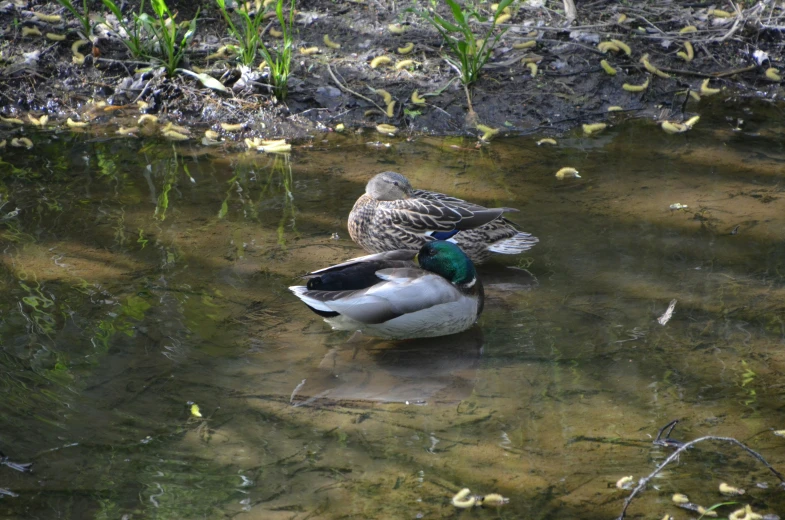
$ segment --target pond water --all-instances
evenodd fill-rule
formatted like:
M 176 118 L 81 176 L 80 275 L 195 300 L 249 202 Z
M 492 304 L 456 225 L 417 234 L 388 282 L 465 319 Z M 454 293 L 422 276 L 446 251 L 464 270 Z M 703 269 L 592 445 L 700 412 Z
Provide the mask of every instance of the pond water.
M 619 477 L 648 475 L 671 451 L 650 443 L 662 425 L 679 418 L 673 438 L 685 441 L 708 435 L 734 437 L 760 452 L 776 469 L 785 470 L 785 440 L 772 433 L 785 427 L 785 129 L 766 115 L 772 108 L 756 104 L 729 109 L 706 105 L 702 121 L 687 134 L 667 135 L 648 121 L 627 121 L 589 139 L 576 132 L 550 147 L 537 147 L 535 137 L 503 139 L 477 150 L 469 139 L 389 138 L 390 148 L 369 145 L 378 135 L 325 135 L 285 156 L 227 152 L 195 146 L 62 132 L 36 134 L 34 150 L 5 149 L 2 154 L 0 348 L 0 449 L 13 463 L 34 463 L 30 473 L 0 464 L 0 518 L 235 518 L 240 519 L 455 518 L 450 498 L 463 486 L 478 494 L 501 493 L 511 502 L 498 511 L 478 509 L 460 514 L 464 518 L 615 518 L 629 492 L 615 489 Z M 488 295 L 484 314 L 473 329 L 455 337 L 394 343 L 368 340 L 333 331 L 286 290 L 302 273 L 361 254 L 347 235 L 345 218 L 368 179 L 383 169 L 403 172 L 417 187 L 445 192 L 490 206 L 519 207 L 514 219 L 541 242 L 523 256 L 495 259 L 480 270 Z M 630 506 L 630 517 L 699 516 L 673 507 L 669 496 L 680 491 L 705 507 L 733 499 L 766 514 L 785 513 L 785 492 L 767 468 L 734 446 L 706 442 L 683 454 Z M 728 500 L 717 492 L 720 481 L 747 489 L 746 496 Z M 564 165 L 578 168 L 583 178 L 558 182 L 553 173 Z M 665 326 L 658 322 L 673 299 L 676 307 Z

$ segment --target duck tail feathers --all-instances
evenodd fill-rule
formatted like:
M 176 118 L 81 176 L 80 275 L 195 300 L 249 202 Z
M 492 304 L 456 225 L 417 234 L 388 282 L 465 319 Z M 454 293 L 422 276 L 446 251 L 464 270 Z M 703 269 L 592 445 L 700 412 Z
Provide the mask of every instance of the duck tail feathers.
M 327 306 L 324 302 L 312 297 L 308 295 L 309 289 L 305 286 L 290 286 L 289 289 L 293 293 L 310 308 L 319 314 L 324 313 L 335 313 L 335 311 Z
M 522 232 L 518 232 L 517 234 L 511 237 L 495 242 L 488 246 L 488 251 L 500 254 L 518 254 L 530 249 L 539 242 L 538 238 L 528 233 Z

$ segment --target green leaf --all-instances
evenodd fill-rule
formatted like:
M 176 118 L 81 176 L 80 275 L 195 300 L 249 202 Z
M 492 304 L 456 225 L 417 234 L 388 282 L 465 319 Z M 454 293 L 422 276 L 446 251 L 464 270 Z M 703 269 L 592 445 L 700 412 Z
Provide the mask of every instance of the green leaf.
M 103 4 L 116 16 L 119 21 L 121 21 L 123 17 L 121 12 L 119 8 L 115 3 L 110 0 L 102 0 Z
M 451 9 L 453 16 L 457 23 L 464 27 L 468 29 L 468 25 L 462 8 L 455 0 L 445 0 Z
M 440 25 L 442 28 L 448 32 L 461 32 L 461 28 L 449 22 L 437 14 L 434 13 L 432 20 L 432 23 Z
M 514 0 L 502 0 L 499 4 L 497 9 L 496 12 L 496 16 L 497 16 L 503 12 L 505 8 L 506 8 L 511 5 Z
M 160 20 L 164 17 L 164 14 L 168 14 L 169 10 L 166 5 L 165 0 L 151 0 L 151 3 L 153 10 Z M 163 19 L 162 22 L 163 24 Z

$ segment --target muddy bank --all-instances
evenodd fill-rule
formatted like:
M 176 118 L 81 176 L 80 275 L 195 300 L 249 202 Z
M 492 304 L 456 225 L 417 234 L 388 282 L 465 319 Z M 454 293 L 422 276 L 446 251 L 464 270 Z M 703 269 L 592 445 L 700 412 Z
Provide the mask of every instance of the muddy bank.
M 752 96 L 779 102 L 783 93 L 781 79 L 785 9 L 761 2 L 735 11 L 721 11 L 707 4 L 627 5 L 600 1 L 578 6 L 578 18 L 568 26 L 559 2 L 547 2 L 540 8 L 514 3 L 510 19 L 493 30 L 493 36 L 506 29 L 479 80 L 469 89 L 475 116 L 470 114 L 466 93 L 437 31 L 415 14 L 392 2 L 355 2 L 315 0 L 298 1 L 289 97 L 280 101 L 270 94 L 264 69 L 256 76 L 243 75 L 232 58 L 210 58 L 220 47 L 233 42 L 215 5 L 203 2 L 197 29 L 180 67 L 204 71 L 227 87 L 226 93 L 205 88 L 196 78 L 180 73 L 170 78 L 144 61 L 134 60 L 116 35 L 117 24 L 110 17 L 78 51 L 85 56 L 83 65 L 75 63 L 72 47 L 81 37 L 76 19 L 56 3 L 5 1 L 0 3 L 1 50 L 0 65 L 0 115 L 35 125 L 27 116 L 50 116 L 43 126 L 65 126 L 66 119 L 104 124 L 99 134 L 113 137 L 117 128 L 132 129 L 141 114 L 147 113 L 199 129 L 184 136 L 200 140 L 202 131 L 221 122 L 245 124 L 243 132 L 230 134 L 239 144 L 243 136 L 309 138 L 343 124 L 347 131 L 368 130 L 370 140 L 387 138 L 374 130 L 380 122 L 396 126 L 402 134 L 423 133 L 480 136 L 477 122 L 500 130 L 502 134 L 559 133 L 584 123 L 617 121 L 621 118 L 640 117 L 681 121 L 710 108 L 712 103 Z M 178 22 L 196 14 L 194 6 L 179 2 Z M 46 22 L 35 13 L 62 14 L 62 21 Z M 616 49 L 598 48 L 599 42 L 622 41 Z M 390 63 L 371 68 L 373 58 L 390 57 Z M 93 5 L 96 21 L 106 16 L 105 8 Z M 391 108 L 378 89 L 388 91 L 395 103 Z M 411 102 L 414 90 L 425 99 L 424 105 Z M 477 23 L 474 31 L 482 36 L 490 25 Z M 3 130 L 3 138 L 25 132 L 17 126 L 14 132 Z M 397 52 L 411 42 L 415 48 L 407 55 Z M 64 41 L 49 40 L 48 33 L 65 35 Z M 302 54 L 300 50 L 318 46 L 315 54 Z M 325 34 L 341 48 L 326 46 Z M 409 67 L 395 67 L 406 59 L 414 61 Z M 488 16 L 491 8 L 483 4 L 479 11 Z M 389 24 L 398 24 L 402 31 L 391 32 Z M 277 23 L 266 24 L 266 36 Z M 449 19 L 444 4 L 437 8 Z M 143 128 L 125 134 L 142 135 Z

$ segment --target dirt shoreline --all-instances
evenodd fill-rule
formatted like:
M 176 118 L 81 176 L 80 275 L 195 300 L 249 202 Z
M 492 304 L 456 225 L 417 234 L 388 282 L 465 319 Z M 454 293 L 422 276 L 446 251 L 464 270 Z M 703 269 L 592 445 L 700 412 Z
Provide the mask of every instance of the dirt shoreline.
M 783 83 L 766 76 L 767 69 L 785 69 L 785 7 L 758 3 L 731 13 L 731 18 L 715 15 L 714 6 L 690 3 L 624 5 L 616 2 L 598 1 L 578 6 L 578 17 L 569 28 L 553 1 L 540 8 L 516 7 L 496 50 L 478 82 L 470 88 L 475 116 L 469 114 L 466 96 L 456 71 L 443 58 L 449 53 L 438 33 L 413 13 L 393 8 L 393 2 L 299 1 L 294 48 L 319 46 L 320 54 L 294 54 L 289 97 L 281 103 L 272 97 L 259 79 L 256 86 L 231 94 L 208 90 L 192 77 L 180 74 L 170 79 L 155 71 L 137 72 L 147 64 L 132 60 L 120 41 L 105 33 L 80 49 L 86 56 L 84 65 L 73 64 L 71 46 L 78 38 L 76 20 L 55 2 L 0 2 L 0 115 L 35 125 L 26 115 L 50 117 L 45 126 L 65 126 L 67 118 L 101 124 L 105 135 L 114 135 L 116 127 L 129 128 L 144 112 L 187 127 L 200 127 L 188 136 L 198 140 L 207 125 L 217 129 L 220 122 L 245 124 L 245 131 L 232 137 L 309 139 L 343 124 L 347 131 L 365 130 L 374 141 L 388 138 L 374 129 L 380 122 L 397 126 L 401 134 L 482 135 L 476 123 L 499 129 L 501 134 L 560 134 L 583 123 L 614 122 L 633 116 L 682 121 L 708 108 L 712 102 L 756 98 L 778 101 L 783 97 Z M 231 40 L 214 5 L 203 3 L 197 30 L 182 67 L 205 68 L 231 88 L 239 75 L 232 61 L 205 61 L 206 56 Z M 406 56 L 419 64 L 411 70 L 368 66 L 373 57 L 389 56 L 393 64 L 402 59 L 395 49 L 413 41 L 415 52 Z M 375 89 L 387 90 L 396 102 L 391 118 L 381 113 L 371 104 L 385 105 Z M 619 39 L 632 48 L 629 56 L 623 51 L 602 53 L 597 42 Z M 0 140 L 22 134 L 25 128 L 9 123 L 0 126 Z M 36 19 L 32 13 L 62 14 L 64 22 L 52 24 Z M 688 62 L 678 56 L 687 41 L 693 44 L 695 58 Z M 421 95 L 431 93 L 424 106 L 409 101 L 416 89 Z M 182 2 L 179 20 L 193 14 L 194 7 Z M 48 31 L 67 35 L 64 41 L 50 41 L 44 36 Z M 42 35 L 22 36 L 22 27 L 38 27 Z M 402 22 L 404 34 L 391 34 L 387 25 Z M 536 40 L 534 48 L 514 49 L 514 43 Z M 323 44 L 324 34 L 342 46 L 334 50 Z M 660 74 L 649 72 L 641 59 L 645 54 Z M 537 63 L 536 77 L 522 60 L 526 58 Z M 617 73 L 608 75 L 599 62 L 604 59 Z M 638 92 L 624 90 L 623 85 L 644 85 L 649 84 Z M 708 99 L 704 88 L 720 89 Z M 621 107 L 619 112 L 608 112 L 608 107 Z M 680 32 L 691 25 L 695 32 Z M 488 15 L 489 5 L 479 4 Z

